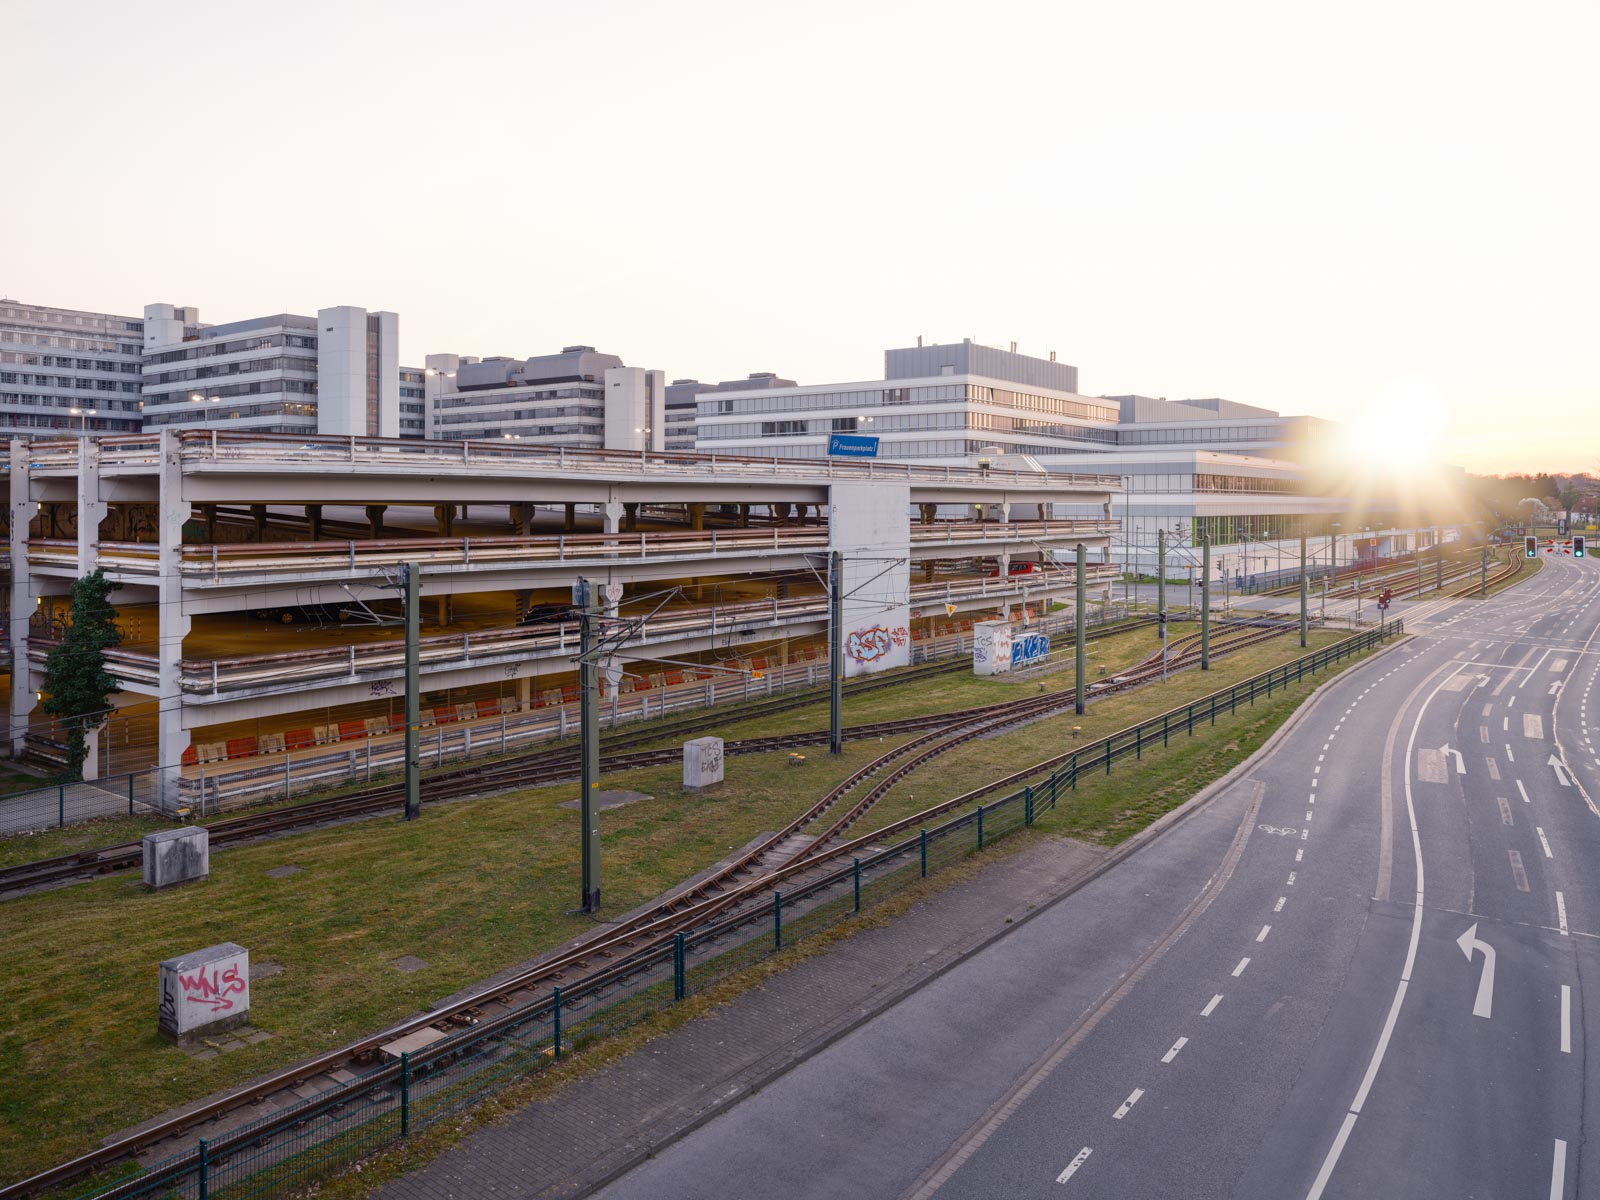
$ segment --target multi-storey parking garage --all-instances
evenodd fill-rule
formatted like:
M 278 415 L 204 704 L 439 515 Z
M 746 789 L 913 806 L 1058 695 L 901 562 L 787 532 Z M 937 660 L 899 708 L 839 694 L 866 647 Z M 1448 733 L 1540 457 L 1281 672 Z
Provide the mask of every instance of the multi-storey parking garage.
M 606 704 L 646 712 L 686 689 L 722 697 L 788 672 L 824 679 L 828 556 L 840 553 L 847 675 L 909 663 L 914 645 L 976 615 L 1035 612 L 1072 590 L 1075 572 L 1059 566 L 1081 542 L 1103 578 L 1112 523 L 1108 519 L 1043 520 L 1054 503 L 1109 507 L 1112 478 L 930 466 L 542 448 L 514 443 L 421 443 L 379 438 L 286 436 L 215 430 L 10 444 L 13 752 L 48 750 L 50 728 L 36 713 L 45 655 L 60 631 L 72 580 L 99 567 L 114 581 L 123 642 L 109 664 L 120 685 L 116 715 L 97 740 L 95 771 L 152 771 L 164 796 L 235 795 L 372 770 L 398 758 L 405 667 L 394 568 L 419 563 L 425 618 L 420 654 L 424 717 L 441 757 L 497 748 L 567 729 L 578 629 L 570 614 L 573 583 L 584 577 L 600 585 L 616 648 L 605 677 Z

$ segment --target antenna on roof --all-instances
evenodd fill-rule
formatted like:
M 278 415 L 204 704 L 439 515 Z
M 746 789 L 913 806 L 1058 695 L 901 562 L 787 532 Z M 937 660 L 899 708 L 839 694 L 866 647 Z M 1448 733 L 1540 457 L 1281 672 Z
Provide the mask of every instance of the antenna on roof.
M 1053 349 L 1049 353 L 1049 362 L 1056 362 L 1056 353 Z
M 1017 342 L 1013 340 L 1010 343 L 1010 353 L 1017 353 Z
M 917 335 L 917 345 L 920 349 L 923 345 L 923 335 Z

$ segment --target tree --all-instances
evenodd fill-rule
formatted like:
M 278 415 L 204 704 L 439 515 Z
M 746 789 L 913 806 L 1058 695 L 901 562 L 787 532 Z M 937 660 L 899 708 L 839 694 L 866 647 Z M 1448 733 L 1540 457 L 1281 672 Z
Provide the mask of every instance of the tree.
M 104 724 L 118 681 L 106 670 L 105 653 L 120 644 L 120 634 L 115 625 L 115 610 L 107 597 L 117 585 L 107 580 L 99 568 L 72 584 L 70 624 L 60 642 L 49 651 L 45 663 L 43 712 L 59 718 L 67 735 L 66 779 L 79 779 L 88 751 L 88 735 Z
M 1583 496 L 1578 489 L 1570 482 L 1559 491 L 1559 500 L 1570 526 L 1573 511 Z

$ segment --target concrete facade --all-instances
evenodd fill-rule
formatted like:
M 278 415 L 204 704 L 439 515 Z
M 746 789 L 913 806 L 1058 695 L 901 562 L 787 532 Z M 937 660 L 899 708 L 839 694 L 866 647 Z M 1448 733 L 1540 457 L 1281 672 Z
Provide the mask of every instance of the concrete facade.
M 40 437 L 52 434 L 136 432 L 141 425 L 140 402 L 143 325 L 141 318 L 36 305 L 0 298 L 0 437 Z

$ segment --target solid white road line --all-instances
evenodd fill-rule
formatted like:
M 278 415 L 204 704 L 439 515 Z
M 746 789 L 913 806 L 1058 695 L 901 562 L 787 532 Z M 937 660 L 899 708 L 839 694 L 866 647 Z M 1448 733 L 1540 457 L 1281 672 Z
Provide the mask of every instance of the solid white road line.
M 1085 1146 L 1080 1151 L 1056 1179 L 1057 1184 L 1065 1184 L 1084 1163 L 1092 1152 L 1092 1148 Z
M 1406 807 L 1415 860 L 1415 897 L 1408 949 L 1394 997 L 1365 1074 L 1337 1135 L 1307 1195 L 1307 1200 L 1320 1200 L 1336 1166 L 1356 1120 L 1374 1083 L 1394 1030 L 1413 973 L 1420 937 L 1420 928 L 1425 902 L 1425 869 L 1415 805 L 1410 764 L 1414 762 L 1415 742 L 1424 714 L 1432 700 L 1462 668 L 1458 666 L 1436 685 L 1419 707 L 1411 728 L 1402 760 L 1407 766 L 1404 773 Z
M 1549 842 L 1542 828 L 1536 826 L 1536 831 L 1544 853 L 1547 858 L 1553 858 L 1553 856 Z
M 1563 1140 L 1557 1138 L 1554 1142 L 1554 1154 L 1553 1158 L 1551 1182 L 1549 1195 L 1551 1200 L 1562 1200 L 1564 1192 L 1567 1143 Z
M 1223 994 L 1214 994 L 1210 1001 L 1204 1007 L 1201 1011 L 1202 1017 L 1209 1017 L 1223 998 Z
M 1188 1041 L 1187 1037 L 1179 1037 L 1166 1054 L 1162 1057 L 1161 1062 L 1164 1064 L 1170 1064 Z
M 1571 986 L 1563 984 L 1561 988 L 1561 1014 L 1560 1045 L 1561 1053 L 1571 1054 Z
M 1122 1120 L 1143 1095 L 1143 1089 L 1136 1088 L 1123 1103 L 1113 1114 L 1113 1119 Z
M 1231 973 L 1233 977 L 1240 977 L 1250 962 L 1249 957 L 1243 957 Z
M 1524 803 L 1528 803 L 1530 802 L 1528 794 L 1521 780 L 1520 779 L 1515 782 Z

